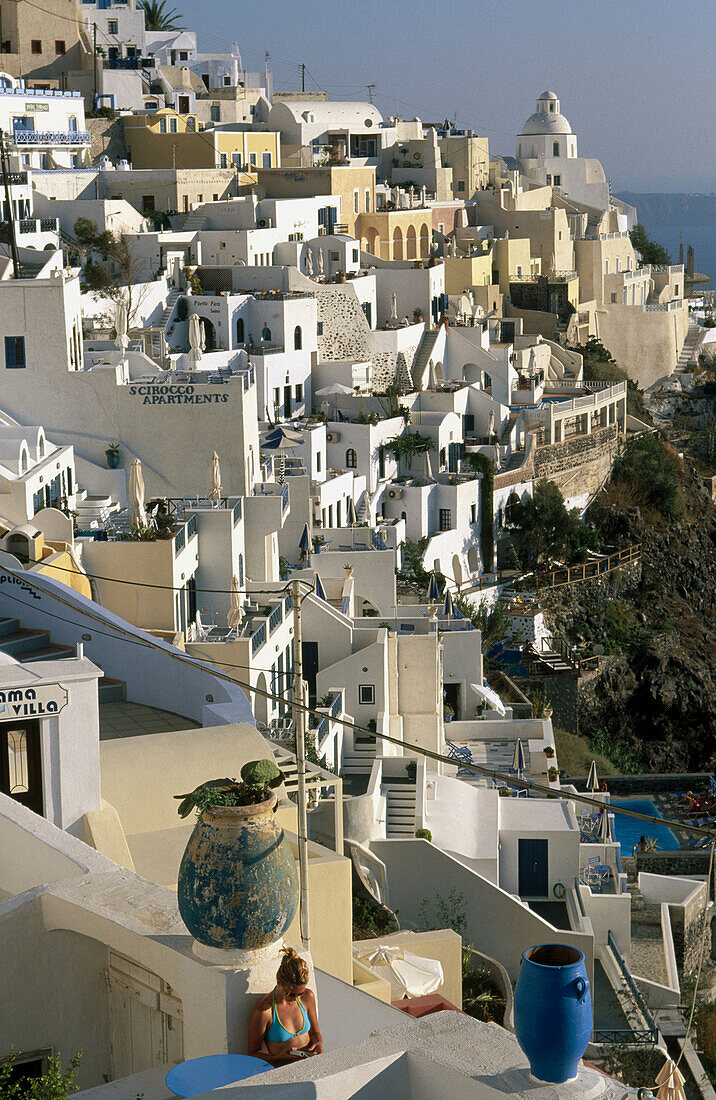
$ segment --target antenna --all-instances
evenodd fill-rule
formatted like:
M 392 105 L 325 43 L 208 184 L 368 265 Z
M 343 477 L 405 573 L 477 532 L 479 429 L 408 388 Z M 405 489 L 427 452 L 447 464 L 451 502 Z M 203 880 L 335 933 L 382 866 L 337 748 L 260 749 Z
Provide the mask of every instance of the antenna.
M 367 84 L 367 88 L 369 97 L 369 101 L 372 106 L 374 102 L 374 92 L 376 87 L 375 83 Z

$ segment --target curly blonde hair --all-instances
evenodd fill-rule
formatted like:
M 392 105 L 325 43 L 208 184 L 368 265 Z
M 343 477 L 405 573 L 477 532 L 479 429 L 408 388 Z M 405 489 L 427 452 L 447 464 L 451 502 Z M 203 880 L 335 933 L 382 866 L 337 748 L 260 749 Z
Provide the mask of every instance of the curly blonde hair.
M 285 988 L 289 988 L 307 984 L 309 976 L 309 970 L 306 961 L 300 957 L 294 949 L 289 946 L 282 949 L 283 956 L 276 975 L 277 982 Z

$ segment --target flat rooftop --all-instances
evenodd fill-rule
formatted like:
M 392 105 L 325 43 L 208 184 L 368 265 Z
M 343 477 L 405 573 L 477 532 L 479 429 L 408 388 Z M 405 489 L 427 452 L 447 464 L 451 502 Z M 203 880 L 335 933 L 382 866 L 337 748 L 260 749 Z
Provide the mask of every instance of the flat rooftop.
M 101 703 L 99 707 L 100 731 L 100 740 L 105 740 L 199 728 L 200 724 L 183 716 L 152 707 L 125 701 Z

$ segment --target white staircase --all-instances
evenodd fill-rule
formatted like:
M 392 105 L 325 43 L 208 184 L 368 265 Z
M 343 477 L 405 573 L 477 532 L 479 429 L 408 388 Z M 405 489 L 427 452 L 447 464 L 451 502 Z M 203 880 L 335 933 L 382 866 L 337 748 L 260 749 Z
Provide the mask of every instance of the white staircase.
M 160 330 L 165 331 L 174 311 L 175 306 L 178 299 L 182 293 L 179 289 L 173 288 L 168 294 L 165 308 L 156 325 Z
M 416 788 L 414 782 L 393 781 L 389 778 L 383 781 L 381 789 L 382 793 L 386 798 L 386 838 L 413 837 L 415 833 L 416 809 Z
M 202 231 L 206 226 L 207 218 L 200 209 L 191 212 L 185 221 L 183 227 L 182 232 Z
M 344 749 L 342 775 L 366 774 L 371 771 L 375 758 L 376 744 L 373 738 L 360 739 L 356 737 L 352 748 L 347 747 Z
M 675 370 L 679 372 L 689 371 L 698 361 L 698 348 L 700 344 L 702 335 L 704 330 L 697 324 L 690 322 L 684 344 L 680 353 Z
M 104 525 L 111 515 L 120 510 L 120 504 L 109 495 L 89 495 L 86 490 L 81 490 L 76 497 L 77 526 L 81 530 L 88 530 L 95 526 Z

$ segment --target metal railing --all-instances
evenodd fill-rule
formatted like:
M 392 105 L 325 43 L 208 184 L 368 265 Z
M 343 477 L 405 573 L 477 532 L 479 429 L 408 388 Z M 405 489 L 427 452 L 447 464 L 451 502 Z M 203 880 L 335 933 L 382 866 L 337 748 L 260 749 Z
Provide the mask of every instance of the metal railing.
M 233 522 L 235 526 L 241 521 L 242 517 L 242 500 L 240 497 L 236 502 L 233 508 Z
M 284 598 L 284 609 L 286 614 L 293 609 L 293 603 L 291 593 L 287 592 Z
M 69 98 L 73 98 L 77 99 L 81 97 L 82 93 L 78 91 L 66 91 L 58 89 L 25 88 L 9 87 L 0 87 L 0 95 L 14 95 L 23 98 L 40 97 Z
M 283 620 L 283 606 L 281 602 L 273 608 L 268 620 L 269 636 L 276 630 Z
M 282 514 L 288 509 L 289 505 L 289 491 L 288 484 L 284 483 L 281 490 L 281 508 Z
M 8 175 L 8 181 L 10 185 L 27 185 L 28 181 L 28 176 L 27 172 L 10 172 Z
M 622 976 L 637 1007 L 649 1026 L 648 1032 L 651 1036 L 651 1042 L 655 1041 L 657 1036 L 657 1028 L 653 1017 L 641 991 L 636 984 L 632 975 L 617 945 L 611 930 L 608 930 L 607 942 L 612 951 Z M 638 1030 L 631 1034 L 641 1034 Z
M 197 518 L 195 514 L 192 514 L 189 519 L 187 525 L 187 541 L 197 534 Z
M 177 555 L 183 550 L 186 544 L 186 526 L 182 525 L 177 531 L 174 539 L 175 553 Z
M 614 1030 L 595 1030 L 592 1034 L 592 1042 L 596 1044 L 623 1045 L 637 1045 L 641 1046 L 652 1045 L 656 1042 L 656 1033 L 648 1029 L 622 1030 L 612 1029 Z
M 53 218 L 42 218 L 40 221 L 40 225 L 41 231 L 59 231 L 59 219 Z
M 341 692 L 337 692 L 329 708 L 329 714 L 331 718 L 337 718 L 341 711 L 342 703 L 342 696 Z
M 266 624 L 264 621 L 257 629 L 252 636 L 251 641 L 252 657 L 266 641 Z
M 90 143 L 90 131 L 32 131 L 14 130 L 11 142 L 16 145 L 73 145 Z

